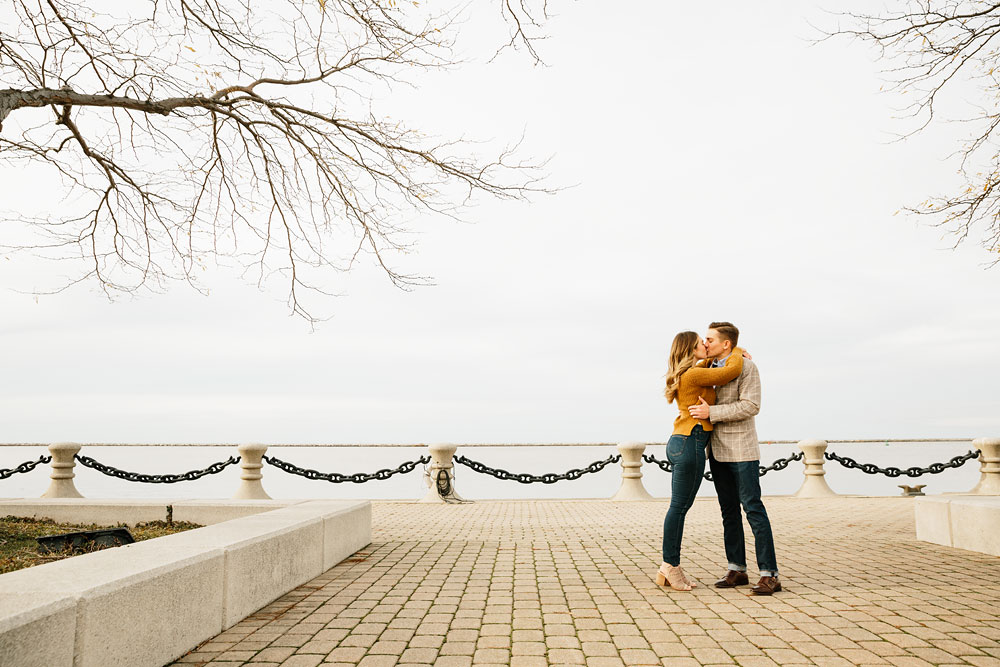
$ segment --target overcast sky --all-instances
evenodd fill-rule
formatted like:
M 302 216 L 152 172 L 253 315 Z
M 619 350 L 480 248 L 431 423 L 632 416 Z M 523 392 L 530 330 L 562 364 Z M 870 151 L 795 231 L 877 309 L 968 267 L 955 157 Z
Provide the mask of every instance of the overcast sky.
M 954 127 L 892 144 L 894 98 L 880 93 L 879 67 L 864 46 L 835 41 L 812 46 L 810 22 L 830 21 L 816 3 L 770 2 L 729 4 L 643 2 L 626 13 L 614 2 L 559 2 L 542 52 L 549 66 L 533 68 L 525 57 L 509 53 L 490 64 L 474 40 L 459 41 L 473 62 L 456 71 L 428 75 L 416 90 L 398 89 L 385 103 L 392 113 L 436 134 L 506 140 L 525 134 L 524 153 L 550 159 L 549 174 L 564 191 L 526 203 L 484 203 L 469 214 L 470 224 L 415 216 L 417 251 L 401 260 L 401 269 L 432 275 L 435 285 L 403 293 L 370 266 L 363 266 L 335 286 L 344 294 L 328 306 L 333 318 L 314 331 L 289 313 L 280 290 L 262 291 L 223 271 L 205 273 L 212 295 L 206 298 L 183 286 L 110 304 L 90 286 L 36 299 L 29 292 L 62 268 L 43 261 L 0 259 L 0 425 L 0 442 L 598 442 L 667 439 L 676 410 L 661 397 L 668 350 L 674 334 L 722 319 L 735 322 L 760 369 L 764 391 L 757 431 L 766 439 L 1000 436 L 1000 361 L 998 354 L 1000 268 L 985 269 L 990 257 L 972 242 L 953 252 L 951 239 L 894 212 L 955 183 Z M 16 206 L 53 195 L 54 186 L 7 170 L 2 175 L 3 198 Z

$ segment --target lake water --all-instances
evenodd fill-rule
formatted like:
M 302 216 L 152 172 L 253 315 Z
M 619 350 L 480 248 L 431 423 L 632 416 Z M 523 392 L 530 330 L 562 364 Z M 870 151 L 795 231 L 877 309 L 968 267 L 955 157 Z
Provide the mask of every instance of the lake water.
M 455 490 L 466 499 L 543 499 L 604 498 L 612 496 L 621 484 L 621 465 L 614 464 L 574 481 L 529 485 L 495 479 L 458 465 Z M 420 499 L 427 492 L 421 467 L 388 480 L 339 484 L 305 479 L 265 464 L 263 485 L 273 498 Z M 238 465 L 196 481 L 171 484 L 140 484 L 109 477 L 77 464 L 75 484 L 87 498 L 129 498 L 214 499 L 231 497 L 238 484 Z M 490 466 L 518 473 L 566 472 L 618 452 L 613 446 L 550 446 L 504 447 L 459 447 L 458 453 Z M 233 447 L 128 447 L 92 446 L 80 451 L 102 463 L 130 471 L 152 474 L 178 473 L 203 468 L 237 453 Z M 390 468 L 428 453 L 424 447 L 289 447 L 273 446 L 267 453 L 301 467 L 344 474 Z M 827 481 L 836 493 L 863 495 L 900 495 L 898 484 L 927 484 L 926 494 L 968 491 L 979 479 L 979 460 L 971 460 L 961 467 L 911 480 L 905 476 L 896 479 L 850 470 L 833 461 L 826 461 Z M 866 463 L 904 468 L 946 461 L 973 448 L 969 440 L 945 443 L 848 444 L 831 442 L 827 450 Z M 49 484 L 49 466 L 44 464 L 28 474 L 16 474 L 0 483 L 0 498 L 29 498 L 41 496 Z M 764 495 L 792 495 L 802 483 L 803 463 L 794 461 L 784 470 L 770 472 L 761 479 Z M 0 468 L 10 468 L 48 452 L 40 447 L 0 446 Z M 656 497 L 669 496 L 670 475 L 647 463 L 642 467 L 646 489 Z M 763 466 L 799 450 L 795 444 L 762 444 L 761 459 Z M 645 452 L 664 460 L 664 445 L 650 445 Z M 706 480 L 698 495 L 714 496 L 714 486 Z

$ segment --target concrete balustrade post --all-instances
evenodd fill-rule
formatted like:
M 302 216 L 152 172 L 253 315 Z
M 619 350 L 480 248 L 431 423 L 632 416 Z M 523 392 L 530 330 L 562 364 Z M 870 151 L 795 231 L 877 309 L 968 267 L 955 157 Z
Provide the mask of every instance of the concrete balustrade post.
M 233 497 L 235 499 L 271 499 L 264 489 L 261 481 L 263 464 L 262 459 L 269 446 L 262 444 L 244 444 L 237 447 L 241 458 L 240 467 L 241 465 L 240 483 Z
M 615 501 L 646 501 L 655 499 L 644 487 L 642 480 L 642 456 L 646 447 L 646 443 L 634 442 L 624 442 L 616 445 L 621 456 L 622 480 L 619 490 L 610 500 Z
M 47 498 L 83 498 L 82 494 L 77 490 L 73 481 L 74 477 L 75 455 L 81 450 L 81 445 L 77 443 L 54 443 L 48 447 L 51 457 L 51 482 L 48 488 L 40 497 Z
M 981 475 L 979 483 L 968 493 L 986 495 L 1000 495 L 1000 438 L 981 438 L 973 440 L 973 447 L 980 450 L 980 471 Z
M 804 480 L 802 485 L 795 495 L 797 497 L 825 497 L 837 495 L 829 486 L 825 479 L 825 463 L 824 454 L 828 446 L 826 441 L 820 440 L 803 440 L 798 443 L 799 448 L 804 454 Z
M 441 503 L 453 500 L 458 501 L 464 500 L 457 493 L 455 489 L 454 463 L 453 458 L 458 446 L 452 444 L 442 443 L 429 445 L 429 453 L 432 459 L 425 477 L 425 481 L 429 487 L 428 492 L 420 502 L 425 503 Z

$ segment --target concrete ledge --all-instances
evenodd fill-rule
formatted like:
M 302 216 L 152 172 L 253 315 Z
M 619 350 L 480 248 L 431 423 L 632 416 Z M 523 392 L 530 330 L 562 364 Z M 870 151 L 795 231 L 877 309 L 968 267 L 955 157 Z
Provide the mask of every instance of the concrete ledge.
M 161 547 L 171 549 L 200 548 L 204 549 L 219 548 L 224 552 L 225 574 L 223 582 L 224 608 L 222 615 L 222 628 L 228 628 L 285 593 L 317 576 L 323 572 L 324 539 L 322 509 L 305 506 L 299 513 L 290 515 L 281 510 L 230 521 L 205 528 L 167 536 L 156 540 Z M 344 539 L 356 550 L 370 542 L 370 534 L 362 545 L 359 540 Z
M 160 549 L 153 540 L 97 552 L 0 575 L 0 591 L 68 596 L 74 599 L 76 620 L 74 650 L 76 667 L 96 667 L 116 665 L 160 665 L 190 648 L 191 639 L 196 644 L 222 630 L 223 596 L 218 582 L 224 577 L 222 550 Z M 7 643 L 4 635 L 0 643 Z
M 367 501 L 299 501 L 288 506 L 165 537 L 58 561 L 0 576 L 0 667 L 28 665 L 95 667 L 120 665 L 159 667 L 336 564 L 347 555 L 371 543 L 371 504 Z M 44 649 L 31 638 L 56 626 L 63 628 L 46 637 Z M 244 500 L 235 511 L 246 511 L 248 503 Z M 67 652 L 66 635 L 72 638 Z M 207 502 L 198 510 L 207 512 Z M 102 507 L 114 505 L 104 500 Z
M 322 572 L 328 570 L 371 541 L 371 531 L 372 511 L 370 502 L 361 507 L 345 507 L 343 501 L 312 501 L 306 505 L 292 505 L 279 511 L 271 512 L 267 516 L 279 516 L 283 517 L 306 516 L 320 507 L 324 512 L 323 517 L 324 543 Z M 359 546 L 353 546 L 356 542 L 350 537 L 356 535 L 366 535 L 366 541 Z
M 324 541 L 323 572 L 330 569 L 354 553 L 371 543 L 372 509 L 371 503 L 369 502 L 362 507 L 351 510 L 345 508 L 335 512 L 331 511 L 324 518 Z
M 0 666 L 47 667 L 51 665 L 69 665 L 73 663 L 76 625 L 76 600 L 65 594 L 25 593 L 0 592 Z
M 915 499 L 915 518 L 917 539 L 941 545 L 975 551 L 1000 557 L 1000 496 L 957 496 L 929 496 Z

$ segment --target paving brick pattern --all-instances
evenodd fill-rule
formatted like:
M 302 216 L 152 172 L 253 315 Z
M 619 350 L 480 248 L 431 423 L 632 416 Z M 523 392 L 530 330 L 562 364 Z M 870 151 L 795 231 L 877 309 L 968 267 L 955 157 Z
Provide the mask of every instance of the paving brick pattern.
M 718 506 L 713 498 L 698 499 L 687 518 L 682 565 L 701 584 L 692 593 L 659 588 L 651 579 L 658 567 L 664 502 L 616 503 L 605 501 L 500 501 L 458 505 L 375 503 L 371 546 L 182 657 L 174 665 L 314 667 L 320 665 L 404 666 L 573 665 L 604 667 L 627 665 L 738 665 L 749 667 L 780 665 L 1000 666 L 1000 558 L 918 542 L 914 536 L 911 498 L 840 498 L 814 499 L 766 498 L 774 529 L 784 591 L 770 598 L 750 596 L 746 587 L 721 591 L 710 584 L 725 570 Z

